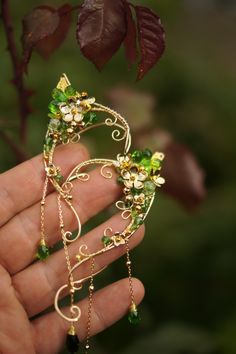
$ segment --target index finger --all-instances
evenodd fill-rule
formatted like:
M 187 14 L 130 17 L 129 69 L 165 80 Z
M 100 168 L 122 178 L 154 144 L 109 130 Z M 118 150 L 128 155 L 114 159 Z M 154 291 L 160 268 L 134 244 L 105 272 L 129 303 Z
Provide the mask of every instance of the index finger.
M 45 176 L 42 155 L 39 155 L 19 165 L 0 175 L 0 213 L 1 217 L 0 222 L 0 227 L 9 221 L 14 216 L 23 210 L 36 203 L 41 199 L 42 195 L 43 183 Z M 85 147 L 81 144 L 74 145 L 66 145 L 57 147 L 55 162 L 60 166 L 62 166 L 62 173 L 67 174 L 70 170 L 73 167 L 80 162 L 88 158 L 88 153 Z

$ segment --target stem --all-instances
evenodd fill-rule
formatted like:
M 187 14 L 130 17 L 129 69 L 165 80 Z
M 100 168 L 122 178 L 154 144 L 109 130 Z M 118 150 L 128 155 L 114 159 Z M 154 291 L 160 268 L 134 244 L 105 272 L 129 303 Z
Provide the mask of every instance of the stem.
M 19 163 L 27 159 L 25 158 L 27 157 L 24 151 L 17 145 L 13 139 L 4 132 L 2 131 L 0 131 L 0 138 L 10 147 L 14 154 L 17 160 L 17 163 Z
M 27 120 L 28 116 L 31 111 L 31 108 L 28 101 L 29 95 L 29 91 L 25 87 L 23 77 L 23 73 L 21 60 L 18 55 L 14 36 L 13 31 L 12 20 L 10 15 L 9 2 L 8 0 L 1 0 L 2 18 L 4 28 L 7 41 L 7 48 L 10 54 L 11 59 L 12 63 L 13 73 L 14 74 L 12 82 L 16 89 L 17 90 L 20 122 L 20 140 L 23 146 L 26 148 L 27 140 Z

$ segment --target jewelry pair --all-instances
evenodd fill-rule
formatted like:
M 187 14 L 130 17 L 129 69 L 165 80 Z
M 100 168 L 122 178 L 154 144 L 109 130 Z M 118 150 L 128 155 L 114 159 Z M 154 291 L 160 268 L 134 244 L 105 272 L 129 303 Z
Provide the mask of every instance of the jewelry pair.
M 129 241 L 136 231 L 143 223 L 153 203 L 156 191 L 165 181 L 160 175 L 164 154 L 159 152 L 153 153 L 148 149 L 130 152 L 131 140 L 130 128 L 125 118 L 113 110 L 96 102 L 95 98 L 91 97 L 85 92 L 80 93 L 72 87 L 66 75 L 63 74 L 57 86 L 52 92 L 52 100 L 49 105 L 49 114 L 50 119 L 45 139 L 43 152 L 45 171 L 46 175 L 41 203 L 41 239 L 37 252 L 37 259 L 44 260 L 51 254 L 45 230 L 45 208 L 48 186 L 51 182 L 57 193 L 57 209 L 62 240 L 68 272 L 68 281 L 58 289 L 55 298 L 55 308 L 57 312 L 64 320 L 68 322 L 67 347 L 70 353 L 77 353 L 80 346 L 75 327 L 81 316 L 81 309 L 75 302 L 75 294 L 80 291 L 85 281 L 88 281 L 88 302 L 87 325 L 87 336 L 85 342 L 85 354 L 90 348 L 89 342 L 92 324 L 92 310 L 94 287 L 94 277 L 104 269 L 95 270 L 95 258 L 99 255 L 104 254 L 116 247 L 124 247 L 126 252 L 126 264 L 128 272 L 130 299 L 130 305 L 127 310 L 129 322 L 136 325 L 141 319 L 135 301 L 132 279 L 132 272 L 129 245 Z M 71 259 L 69 245 L 80 237 L 82 228 L 80 218 L 73 201 L 73 189 L 75 180 L 85 184 L 90 178 L 90 173 L 88 169 L 92 166 L 100 166 L 100 172 L 104 179 L 112 179 L 116 173 L 118 182 L 123 189 L 123 199 L 116 201 L 116 206 L 121 212 L 121 217 L 129 222 L 122 232 L 114 230 L 110 227 L 106 228 L 101 239 L 101 247 L 93 252 L 89 251 L 87 246 L 83 244 L 79 247 L 76 259 Z M 56 147 L 61 144 L 78 143 L 82 134 L 90 130 L 102 126 L 111 127 L 111 135 L 113 140 L 124 144 L 123 152 L 114 159 L 96 158 L 81 162 L 66 177 L 62 175 L 60 166 L 56 166 L 54 162 Z M 63 212 L 62 203 L 64 203 L 69 207 L 77 222 L 77 230 L 76 234 L 66 229 Z M 63 293 L 70 295 L 70 315 L 65 314 L 58 304 Z M 75 277 L 75 271 L 85 262 L 90 262 L 90 273 L 83 279 Z M 108 116 L 105 120 L 101 117 L 104 113 Z

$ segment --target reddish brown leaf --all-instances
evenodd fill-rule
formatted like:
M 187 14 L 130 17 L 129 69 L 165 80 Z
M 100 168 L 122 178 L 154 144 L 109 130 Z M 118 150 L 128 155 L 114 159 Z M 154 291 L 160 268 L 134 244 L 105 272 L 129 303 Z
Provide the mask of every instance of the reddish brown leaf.
M 163 190 L 176 199 L 182 203 L 186 208 L 193 209 L 197 207 L 202 201 L 206 195 L 206 191 L 204 185 L 204 181 L 205 175 L 192 153 L 184 146 L 178 143 L 172 142 L 166 147 L 165 152 L 166 156 L 162 171 L 162 175 L 166 178 L 166 182 L 163 188 Z
M 124 40 L 124 44 L 126 57 L 130 66 L 136 62 L 137 56 L 137 46 L 136 39 L 137 41 L 136 25 L 133 18 L 132 12 L 129 5 L 125 3 L 126 12 L 127 30 L 126 36 Z
M 72 8 L 70 4 L 66 4 L 62 6 L 57 10 L 60 20 L 58 26 L 54 32 L 50 35 L 43 39 L 37 42 L 36 47 L 36 49 L 41 56 L 46 59 L 51 55 L 53 51 L 59 47 L 62 44 L 66 37 L 70 27 L 72 18 L 71 13 Z
M 165 47 L 165 32 L 159 17 L 151 10 L 149 8 L 140 6 L 135 7 L 136 12 L 138 29 L 138 33 L 141 56 L 141 59 L 138 68 L 138 74 L 137 78 L 138 80 L 142 79 L 147 72 L 155 65 L 162 55 L 164 51 Z
M 24 17 L 23 22 L 23 33 L 22 37 L 23 47 L 23 57 L 24 67 L 28 63 L 33 49 L 38 42 L 43 39 L 54 33 L 58 27 L 60 21 L 60 17 L 58 13 L 54 8 L 47 6 L 39 6 L 41 7 L 34 8 L 29 14 Z
M 78 18 L 77 35 L 77 39 L 83 54 L 86 58 L 93 62 L 98 69 L 101 70 L 103 66 L 107 63 L 119 48 L 125 37 L 126 33 L 126 15 L 123 0 L 85 0 Z

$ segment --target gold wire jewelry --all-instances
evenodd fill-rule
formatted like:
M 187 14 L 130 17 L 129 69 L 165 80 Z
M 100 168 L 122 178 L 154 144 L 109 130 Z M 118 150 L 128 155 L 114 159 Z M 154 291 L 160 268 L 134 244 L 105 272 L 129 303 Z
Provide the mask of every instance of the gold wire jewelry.
M 38 259 L 44 260 L 51 254 L 45 230 L 45 212 L 46 198 L 49 180 L 57 192 L 57 200 L 60 229 L 68 272 L 68 281 L 58 289 L 54 300 L 56 312 L 70 324 L 67 336 L 67 346 L 70 353 L 76 353 L 79 348 L 79 342 L 76 332 L 75 325 L 81 318 L 81 309 L 75 302 L 75 293 L 82 289 L 84 281 L 89 281 L 87 332 L 85 347 L 85 353 L 88 353 L 92 322 L 92 310 L 94 286 L 94 277 L 104 269 L 95 269 L 95 257 L 123 245 L 126 251 L 126 264 L 128 271 L 130 302 L 128 320 L 133 324 L 139 323 L 140 318 L 135 301 L 133 285 L 129 245 L 129 240 L 144 221 L 151 207 L 155 196 L 156 188 L 161 186 L 165 181 L 159 174 L 164 157 L 163 153 L 157 152 L 153 154 L 149 150 L 129 152 L 131 144 L 131 137 L 129 125 L 123 117 L 113 110 L 96 102 L 95 98 L 91 97 L 85 92 L 80 93 L 72 87 L 66 75 L 63 74 L 57 86 L 52 93 L 52 100 L 49 105 L 49 114 L 50 120 L 45 139 L 43 156 L 46 175 L 41 204 L 41 238 L 36 255 Z M 117 181 L 123 188 L 123 199 L 116 202 L 116 206 L 121 212 L 121 217 L 125 220 L 129 220 L 128 225 L 121 231 L 113 231 L 111 227 L 105 228 L 101 243 L 101 247 L 91 253 L 84 243 L 80 246 L 75 259 L 71 259 L 69 245 L 81 236 L 81 221 L 73 201 L 73 184 L 75 180 L 85 183 L 90 179 L 90 175 L 86 168 L 96 165 L 100 166 L 100 173 L 106 179 L 112 179 L 115 171 L 118 175 Z M 56 146 L 62 144 L 77 143 L 85 131 L 101 126 L 106 126 L 112 129 L 112 139 L 117 142 L 124 142 L 123 153 L 119 154 L 115 160 L 111 159 L 97 158 L 84 161 L 74 167 L 67 177 L 62 176 L 61 167 L 54 164 L 54 157 Z M 63 216 L 62 201 L 69 207 L 77 222 L 77 231 L 75 235 L 71 231 L 66 229 Z M 90 274 L 82 279 L 75 278 L 75 270 L 88 261 L 91 262 Z M 59 300 L 63 294 L 70 294 L 70 315 L 64 314 L 59 305 Z M 109 116 L 104 120 L 97 116 L 102 112 Z

